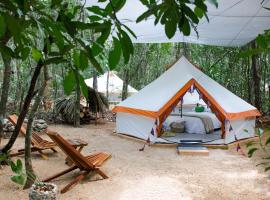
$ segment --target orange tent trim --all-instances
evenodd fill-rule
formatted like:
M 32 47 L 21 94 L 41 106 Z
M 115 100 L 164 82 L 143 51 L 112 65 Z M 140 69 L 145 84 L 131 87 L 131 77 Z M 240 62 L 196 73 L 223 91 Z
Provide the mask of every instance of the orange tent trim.
M 194 79 L 193 78 L 185 84 L 164 106 L 162 108 L 157 111 L 151 111 L 140 109 L 124 107 L 125 106 L 115 106 L 113 110 L 111 111 L 116 112 L 123 112 L 142 115 L 148 117 L 154 118 L 158 118 L 169 108 L 177 101 L 178 103 L 179 98 L 185 94 L 191 86 L 192 85 L 194 84 L 197 89 L 204 95 L 209 102 L 217 108 L 217 109 L 226 119 L 231 120 L 255 116 L 253 117 L 260 116 L 261 116 L 260 112 L 256 109 L 242 112 L 234 113 L 227 113 L 203 87 Z

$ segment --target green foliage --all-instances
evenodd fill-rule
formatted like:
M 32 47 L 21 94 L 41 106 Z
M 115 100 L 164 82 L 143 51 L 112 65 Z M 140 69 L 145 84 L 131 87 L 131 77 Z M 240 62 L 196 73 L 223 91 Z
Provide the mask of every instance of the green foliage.
M 63 82 L 64 89 L 65 93 L 69 95 L 73 90 L 76 84 L 74 71 L 73 70 L 69 70 L 64 79 Z
M 32 50 L 32 57 L 36 62 L 40 62 L 39 61 L 42 57 L 42 53 L 38 50 L 34 48 Z
M 118 64 L 121 57 L 121 44 L 117 38 L 113 37 L 113 42 L 114 48 L 110 51 L 109 56 L 109 60 L 108 58 L 109 64 L 110 71 L 111 70 L 113 70 L 117 65 Z
M 259 141 L 257 142 L 252 141 L 248 143 L 247 144 L 246 146 L 248 150 L 248 156 L 251 157 L 253 156 L 255 152 L 259 151 L 263 153 L 264 155 L 262 158 L 262 162 L 256 165 L 259 166 L 263 166 L 266 173 L 269 169 L 270 171 L 270 137 L 267 138 L 265 143 L 263 145 L 262 137 L 263 139 L 264 133 L 265 133 L 263 129 L 259 128 L 256 128 L 255 131 L 256 131 L 256 135 L 258 135 L 259 139 Z
M 26 176 L 25 172 L 23 168 L 22 161 L 19 159 L 18 158 L 15 164 L 11 159 L 9 162 L 9 166 L 10 164 L 12 171 L 17 175 L 12 176 L 11 179 L 14 182 L 20 185 L 24 185 L 26 180 Z
M 172 38 L 175 34 L 178 26 L 179 31 L 186 35 L 190 35 L 191 29 L 192 27 L 197 34 L 196 24 L 197 25 L 200 19 L 204 16 L 208 19 L 207 14 L 207 7 L 204 0 L 188 1 L 179 1 L 175 0 L 165 1 L 141 0 L 142 5 L 143 3 L 149 9 L 139 16 L 136 21 L 138 23 L 152 16 L 156 17 L 154 23 L 156 24 L 160 23 L 165 26 L 165 32 L 168 38 Z M 209 0 L 209 2 L 213 4 L 217 7 L 217 0 Z M 190 5 L 191 5 L 195 8 L 191 9 Z
M 2 162 L 6 162 L 11 168 L 12 171 L 15 175 L 12 176 L 11 179 L 14 183 L 18 184 L 23 186 L 24 185 L 26 181 L 26 176 L 27 178 L 25 171 L 24 172 L 22 161 L 19 159 L 15 162 L 10 159 L 9 153 L 5 154 L 6 153 L 2 153 L 1 155 L 0 153 L 0 163 Z

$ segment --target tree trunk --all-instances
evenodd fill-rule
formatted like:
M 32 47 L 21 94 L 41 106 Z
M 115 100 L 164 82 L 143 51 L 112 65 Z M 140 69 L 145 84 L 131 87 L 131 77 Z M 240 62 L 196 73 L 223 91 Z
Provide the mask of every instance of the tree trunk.
M 93 79 L 93 87 L 97 92 L 98 90 L 98 85 L 97 74 L 96 70 L 94 70 Z
M 185 43 L 184 41 L 183 46 L 183 54 L 187 59 L 191 58 L 189 56 L 189 48 L 188 43 Z
M 130 70 L 126 69 L 125 68 L 124 72 L 123 88 L 122 89 L 122 101 L 126 99 L 128 96 L 128 91 L 129 77 L 129 71 Z
M 251 78 L 250 65 L 250 57 L 248 57 L 247 60 L 247 74 L 246 79 L 247 77 L 246 81 L 247 79 L 247 87 L 248 85 L 247 92 L 248 102 L 251 104 L 253 104 L 252 97 L 252 82 Z
M 3 134 L 3 130 L 4 120 L 6 112 L 6 105 L 8 100 L 8 96 L 10 85 L 11 74 L 12 74 L 11 60 L 7 59 L 8 58 L 3 57 L 4 67 L 4 74 L 2 86 L 2 90 L 0 104 L 0 143 L 1 145 L 1 141 Z
M 36 178 L 36 176 L 33 169 L 31 159 L 31 145 L 32 129 L 34 118 L 40 104 L 45 90 L 49 80 L 49 76 L 48 73 L 47 68 L 48 67 L 44 66 L 44 82 L 39 90 L 39 91 L 35 99 L 34 103 L 29 114 L 26 132 L 25 143 L 25 166 L 27 177 L 26 184 L 25 182 L 24 189 L 27 189 L 31 187 L 34 182 Z
M 30 83 L 30 87 L 29 87 L 27 95 L 24 101 L 24 103 L 16 124 L 15 129 L 9 141 L 4 147 L 4 148 L 0 150 L 0 154 L 1 156 L 1 152 L 6 153 L 11 149 L 15 142 L 18 136 L 22 125 L 24 121 L 26 115 L 28 111 L 31 101 L 33 97 L 36 84 L 37 81 L 41 70 L 43 66 L 43 65 L 42 61 L 39 61 L 36 67 L 31 80 Z
M 74 115 L 75 113 L 74 118 L 74 125 L 75 127 L 79 127 L 80 125 L 80 85 L 79 80 L 78 73 L 77 71 L 73 71 L 75 72 L 76 86 L 76 97 Z
M 179 59 L 179 58 L 181 54 L 181 43 L 176 43 L 175 46 L 175 60 Z
M 110 71 L 107 72 L 107 76 L 106 89 L 106 96 L 108 100 L 109 97 L 109 81 Z
M 20 113 L 18 112 L 20 112 L 21 98 L 23 92 L 22 85 L 21 71 L 20 66 L 20 62 L 16 62 L 16 72 L 17 80 L 16 95 L 14 105 L 16 105 L 15 108 L 16 112 Z
M 252 65 L 251 63 L 252 69 L 253 86 L 254 90 L 254 103 L 255 107 L 259 110 L 261 110 L 261 105 L 260 82 L 259 69 L 258 60 L 258 56 L 256 55 L 252 55 Z M 254 41 L 251 43 L 252 49 L 255 49 L 256 47 L 256 42 Z
M 268 86 L 268 114 L 270 114 L 270 83 Z

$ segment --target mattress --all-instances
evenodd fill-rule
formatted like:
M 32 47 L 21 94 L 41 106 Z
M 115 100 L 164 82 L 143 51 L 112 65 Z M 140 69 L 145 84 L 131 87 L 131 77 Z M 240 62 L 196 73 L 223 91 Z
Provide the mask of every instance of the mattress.
M 181 116 L 169 116 L 164 123 L 165 127 L 167 127 L 173 122 L 185 122 L 185 132 L 188 133 L 204 134 L 206 133 L 204 125 L 200 118 L 185 116 L 184 115 L 181 119 Z M 184 112 L 188 114 L 205 115 L 211 118 L 213 122 L 214 128 L 214 129 L 218 129 L 221 127 L 221 123 L 213 113 L 207 112 L 198 113 L 196 112 Z

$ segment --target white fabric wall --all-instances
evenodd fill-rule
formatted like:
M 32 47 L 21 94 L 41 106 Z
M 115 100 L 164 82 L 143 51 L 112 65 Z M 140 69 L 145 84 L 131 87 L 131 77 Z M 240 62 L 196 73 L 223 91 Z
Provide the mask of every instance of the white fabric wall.
M 153 118 L 145 117 L 140 115 L 136 115 L 128 113 L 118 112 L 117 114 L 116 123 L 117 133 L 121 134 L 125 134 L 129 135 L 146 140 L 148 139 L 149 135 L 151 135 L 150 140 L 154 142 L 156 141 L 155 137 L 152 137 L 152 135 L 150 133 L 155 124 L 155 120 Z
M 239 119 L 231 121 L 230 122 L 231 125 L 233 129 L 232 131 L 229 131 L 229 127 L 230 127 L 229 123 L 226 123 L 226 127 L 225 144 L 227 144 L 235 141 L 235 134 L 238 140 L 255 136 L 254 127 L 255 129 L 255 119 L 249 119 L 245 118 L 247 119 Z M 245 129 L 249 132 L 245 132 L 244 130 Z

